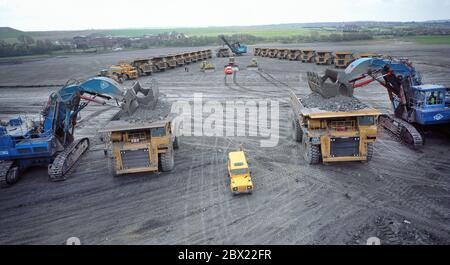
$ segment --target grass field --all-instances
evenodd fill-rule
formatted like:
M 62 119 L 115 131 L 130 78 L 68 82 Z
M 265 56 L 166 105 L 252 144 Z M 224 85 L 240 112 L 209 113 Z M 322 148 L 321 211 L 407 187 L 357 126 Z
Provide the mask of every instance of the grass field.
M 182 28 L 142 29 L 122 29 L 100 30 L 70 31 L 58 31 L 36 32 L 0 32 L 0 39 L 10 42 L 16 42 L 18 36 L 25 34 L 25 35 L 29 35 L 35 39 L 52 39 L 71 38 L 78 35 L 86 35 L 94 33 L 99 33 L 112 36 L 116 36 L 135 37 L 172 31 L 185 33 L 190 36 L 203 36 L 214 37 L 220 34 L 230 35 L 235 34 L 248 34 L 259 37 L 280 37 L 305 35 L 309 35 L 312 33 L 316 33 L 320 35 L 325 35 L 330 33 L 329 29 L 325 28 L 304 28 L 284 26 L 251 26 L 247 27 L 211 27 L 189 28 Z
M 408 37 L 404 39 L 407 41 L 411 41 L 423 44 L 450 44 L 450 35 L 445 35 L 443 36 L 418 36 Z
M 260 37 L 272 37 L 289 36 L 308 35 L 312 32 L 327 32 L 321 29 L 303 28 L 290 28 L 268 27 L 262 26 L 260 27 L 216 27 L 194 28 L 180 28 L 158 29 L 131 29 L 100 31 L 99 32 L 109 35 L 116 36 L 141 36 L 145 34 L 156 34 L 170 31 L 181 32 L 191 36 L 216 36 L 220 34 L 230 35 L 235 34 L 248 34 Z

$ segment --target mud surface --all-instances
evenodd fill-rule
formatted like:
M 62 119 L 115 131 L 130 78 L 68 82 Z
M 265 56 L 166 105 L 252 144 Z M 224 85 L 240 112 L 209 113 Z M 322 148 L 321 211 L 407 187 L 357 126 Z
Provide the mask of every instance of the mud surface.
M 369 237 L 379 237 L 382 244 L 450 244 L 450 136 L 436 132 L 426 132 L 426 146 L 420 151 L 413 151 L 385 134 L 380 133 L 371 163 L 347 163 L 309 166 L 303 159 L 303 150 L 292 138 L 292 129 L 289 117 L 290 108 L 287 88 L 293 88 L 298 95 L 309 95 L 306 71 L 325 71 L 325 66 L 258 57 L 261 71 L 242 70 L 237 73 L 236 82 L 224 79 L 222 68 L 228 59 L 214 58 L 210 60 L 216 67 L 215 73 L 201 73 L 199 63 L 189 65 L 189 73 L 180 68 L 153 75 L 169 101 L 183 100 L 192 101 L 195 93 L 202 93 L 203 100 L 223 103 L 227 101 L 273 100 L 279 102 L 279 142 L 274 148 L 260 147 L 262 137 L 202 136 L 180 136 L 180 149 L 175 152 L 175 169 L 171 173 L 141 174 L 113 177 L 106 172 L 107 163 L 97 131 L 106 125 L 119 110 L 115 107 L 90 105 L 84 111 L 76 133 L 78 137 L 91 137 L 91 147 L 65 182 L 49 183 L 46 168 L 33 168 L 24 173 L 20 182 L 10 188 L 0 190 L 0 244 L 63 244 L 68 237 L 78 236 L 83 244 L 365 244 Z M 162 49 L 49 59 L 14 65 L 0 65 L 2 76 L 1 85 L 61 84 L 70 78 L 83 79 L 120 60 L 196 49 L 197 48 Z M 301 45 L 297 47 L 360 52 L 377 52 L 394 56 L 407 56 L 415 63 L 426 82 L 450 85 L 450 46 L 431 46 L 402 43 L 373 42 L 353 44 L 342 43 Z M 0 88 L 0 120 L 19 116 L 36 117 L 50 94 L 57 87 L 25 88 Z M 246 151 L 251 167 L 255 191 L 250 196 L 232 196 L 226 171 L 226 153 L 237 149 L 242 145 Z M 355 95 L 360 101 L 386 112 L 391 112 L 387 92 L 376 84 L 355 90 Z M 248 65 L 252 56 L 235 58 L 240 66 Z

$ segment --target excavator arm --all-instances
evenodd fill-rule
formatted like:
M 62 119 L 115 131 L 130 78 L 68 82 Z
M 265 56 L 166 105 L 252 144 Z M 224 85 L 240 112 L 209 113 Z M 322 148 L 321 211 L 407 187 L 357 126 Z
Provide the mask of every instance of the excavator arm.
M 53 131 L 58 137 L 64 137 L 63 143 L 66 144 L 72 139 L 67 139 L 67 135 L 73 135 L 74 127 L 77 121 L 78 113 L 82 110 L 91 102 L 103 105 L 108 101 L 114 99 L 116 104 L 126 113 L 132 115 L 140 105 L 147 105 L 156 99 L 158 91 L 154 91 L 150 94 L 148 89 L 143 89 L 137 81 L 131 89 L 126 89 L 120 86 L 117 82 L 112 79 L 104 77 L 95 77 L 82 82 L 74 82 L 66 84 L 64 87 L 50 96 L 47 106 L 43 113 L 44 119 L 43 127 L 44 131 Z M 140 93 L 143 95 L 140 98 Z
M 44 114 L 44 130 L 47 129 L 44 133 L 52 133 L 54 143 L 64 148 L 57 154 L 52 163 L 48 165 L 48 173 L 51 181 L 57 181 L 64 180 L 67 173 L 74 164 L 89 147 L 89 138 L 84 138 L 74 141 L 74 131 L 77 121 L 78 113 L 86 107 L 91 102 L 98 103 L 104 105 L 107 100 L 115 99 L 117 105 L 121 107 L 122 111 L 131 115 L 141 106 L 146 107 L 156 104 L 158 93 L 157 87 L 150 89 L 143 89 L 137 81 L 132 88 L 128 89 L 123 88 L 116 82 L 110 78 L 102 77 L 95 77 L 83 82 L 76 82 L 65 86 L 55 93 L 50 96 L 49 106 Z
M 343 71 L 338 71 L 330 69 L 326 70 L 325 75 L 321 77 L 314 73 L 308 72 L 308 78 L 309 84 L 312 90 L 319 93 L 323 96 L 327 98 L 333 97 L 338 95 L 353 96 L 353 89 L 365 86 L 373 82 L 377 82 L 386 88 L 390 94 L 394 94 L 400 98 L 402 93 L 401 89 L 405 79 L 409 81 L 410 85 L 421 85 L 421 76 L 417 74 L 414 67 L 407 61 L 397 61 L 375 58 L 361 58 L 352 63 Z M 331 84 L 325 82 L 329 79 Z

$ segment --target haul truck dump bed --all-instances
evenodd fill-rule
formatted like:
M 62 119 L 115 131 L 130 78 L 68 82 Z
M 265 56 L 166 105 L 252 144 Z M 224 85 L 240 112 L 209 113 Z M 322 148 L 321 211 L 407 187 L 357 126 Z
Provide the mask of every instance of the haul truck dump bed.
M 377 137 L 377 119 L 380 114 L 378 110 L 368 107 L 360 102 L 356 98 L 338 97 L 330 99 L 324 99 L 318 93 L 313 93 L 303 98 L 299 98 L 294 92 L 290 92 L 290 97 L 294 115 L 292 121 L 294 133 L 294 138 L 297 142 L 301 143 L 304 151 L 304 157 L 309 164 L 350 161 L 370 161 L 373 155 L 375 142 Z

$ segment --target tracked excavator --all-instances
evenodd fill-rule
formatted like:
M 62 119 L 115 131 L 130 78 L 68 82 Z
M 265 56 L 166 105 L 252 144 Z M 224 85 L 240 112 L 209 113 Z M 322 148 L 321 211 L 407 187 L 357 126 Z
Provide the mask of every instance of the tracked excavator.
M 60 181 L 65 180 L 67 174 L 72 167 L 89 148 L 89 138 L 76 139 L 74 134 L 80 112 L 91 102 L 104 105 L 109 104 L 110 100 L 114 100 L 114 105 L 120 107 L 122 112 L 130 114 L 134 113 L 140 106 L 148 103 L 149 98 L 153 99 L 153 94 L 146 89 L 142 88 L 137 81 L 132 88 L 126 89 L 122 87 L 115 81 L 106 77 L 95 77 L 82 82 L 69 80 L 62 88 L 51 94 L 41 114 L 42 118 L 38 120 L 26 120 L 20 117 L 1 123 L 0 128 L 0 186 L 6 187 L 16 183 L 20 177 L 20 173 L 32 166 L 47 166 L 50 181 Z
M 449 88 L 441 85 L 424 84 L 420 74 L 408 59 L 384 58 L 361 58 L 352 63 L 343 71 L 338 71 L 331 69 L 327 69 L 324 76 L 320 76 L 316 73 L 310 72 L 307 73 L 309 86 L 314 91 L 326 98 L 334 97 L 339 95 L 344 96 L 353 96 L 354 89 L 368 85 L 375 82 L 386 88 L 394 113 L 393 115 L 379 115 L 379 123 L 385 128 L 405 143 L 414 148 L 418 148 L 422 146 L 424 142 L 422 131 L 427 126 L 435 125 L 440 126 L 448 126 L 450 123 L 450 103 Z

